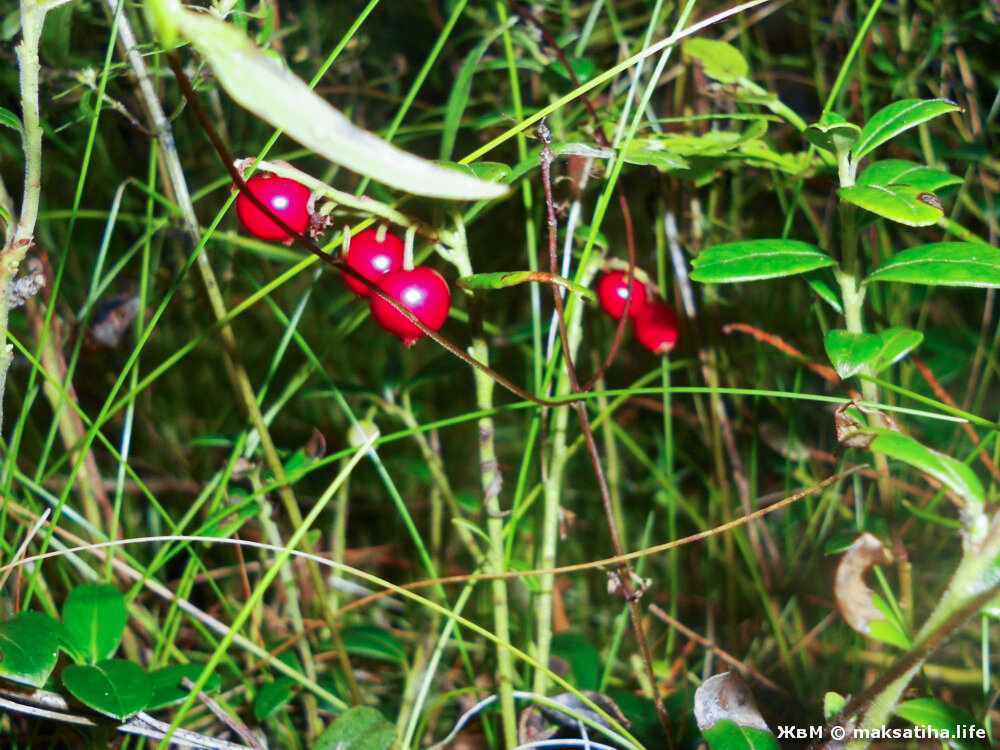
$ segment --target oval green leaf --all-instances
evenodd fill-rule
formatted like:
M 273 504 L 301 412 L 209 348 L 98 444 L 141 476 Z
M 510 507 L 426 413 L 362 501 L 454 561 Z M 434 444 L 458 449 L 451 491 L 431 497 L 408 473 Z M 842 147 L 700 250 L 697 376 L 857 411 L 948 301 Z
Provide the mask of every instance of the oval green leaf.
M 964 242 L 942 242 L 933 243 L 902 251 L 883 263 L 867 277 L 872 281 L 892 281 L 930 285 L 985 287 L 1000 287 L 1000 249 Z
M 250 112 L 285 132 L 288 136 L 332 162 L 401 190 L 418 195 L 464 200 L 495 198 L 508 192 L 508 186 L 488 182 L 432 163 L 395 147 L 353 124 L 291 72 L 280 65 L 235 27 L 211 15 L 179 9 L 176 14 L 177 27 L 208 61 L 219 83 L 233 99 Z
M 896 715 L 918 727 L 930 726 L 942 733 L 947 731 L 948 735 L 947 745 L 958 750 L 977 750 L 987 747 L 985 730 L 980 722 L 961 708 L 933 698 L 917 698 L 900 703 L 895 710 Z M 980 738 L 963 737 L 962 735 L 968 734 L 971 727 L 981 732 Z
M 877 372 L 895 363 L 904 357 L 921 343 L 924 337 L 923 333 L 903 327 L 893 327 L 880 332 L 878 335 L 882 343 L 881 351 L 876 359 L 870 363 L 873 372 Z
M 705 249 L 692 263 L 691 279 L 705 283 L 719 283 L 758 280 L 792 275 L 834 265 L 834 260 L 815 245 L 795 240 L 779 239 L 745 241 L 719 245 Z
M 392 747 L 395 741 L 395 727 L 377 709 L 365 706 L 355 706 L 342 713 L 335 721 L 322 732 L 313 746 L 313 750 L 387 750 Z
M 65 686 L 73 696 L 89 707 L 99 712 L 123 721 L 144 709 L 153 697 L 153 687 L 149 678 L 137 664 L 124 660 L 103 660 L 94 665 L 71 665 L 63 671 L 62 678 Z
M 749 68 L 745 59 L 738 49 L 732 45 L 722 41 L 704 38 L 689 38 L 684 42 L 683 47 L 684 54 L 700 62 L 707 77 L 722 83 L 736 83 L 748 74 Z
M 76 639 L 64 624 L 44 613 L 29 610 L 18 615 L 18 620 L 31 624 L 37 628 L 52 632 L 56 637 L 60 648 L 76 661 L 84 660 L 85 656 L 81 651 Z
M 387 630 L 373 625 L 357 625 L 344 628 L 341 632 L 341 639 L 348 653 L 375 659 L 392 662 L 405 663 L 406 659 L 406 651 L 402 641 Z
M 74 589 L 65 600 L 62 614 L 63 622 L 78 644 L 86 659 L 92 663 L 111 656 L 117 649 L 122 639 L 127 617 L 125 601 L 120 592 L 113 586 L 87 584 Z
M 776 738 L 772 733 L 753 727 L 742 726 L 729 719 L 724 719 L 717 722 L 710 728 L 701 733 L 712 750 L 781 750 Z
M 479 290 L 493 290 L 505 288 L 528 282 L 551 283 L 562 287 L 590 302 L 595 301 L 595 295 L 591 290 L 565 278 L 551 273 L 539 271 L 513 271 L 511 272 L 499 272 L 476 274 L 459 278 L 456 283 L 460 288 Z
M 854 148 L 853 157 L 856 162 L 879 146 L 904 131 L 940 115 L 962 109 L 956 103 L 944 98 L 930 100 L 908 99 L 890 104 L 875 114 L 866 124 L 862 130 L 860 139 Z
M 949 456 L 932 450 L 923 445 L 914 438 L 895 431 L 882 428 L 866 427 L 858 432 L 876 436 L 868 447 L 871 451 L 884 454 L 890 457 L 908 464 L 938 480 L 970 506 L 966 512 L 966 517 L 981 510 L 985 497 L 984 489 L 979 479 L 969 467 Z
M 824 341 L 825 347 L 831 362 L 841 378 L 846 379 L 856 374 L 876 360 L 883 348 L 883 343 L 879 335 L 864 333 L 854 333 L 840 329 L 832 329 L 826 335 Z
M 918 227 L 936 224 L 943 216 L 943 209 L 940 199 L 933 193 L 908 185 L 857 185 L 838 189 L 838 194 L 841 199 L 887 219 L 910 226 Z
M 42 688 L 56 665 L 58 657 L 59 643 L 55 628 L 48 628 L 36 618 L 24 616 L 35 613 L 25 613 L 0 624 L 0 677 L 36 688 Z
M 890 159 L 872 163 L 857 178 L 857 185 L 906 185 L 930 192 L 934 192 L 943 187 L 962 184 L 963 179 L 944 171 L 930 168 L 908 160 L 898 159 Z
M 861 128 L 855 124 L 847 122 L 840 114 L 829 112 L 817 123 L 809 125 L 804 131 L 804 135 L 811 144 L 826 151 L 836 154 L 841 154 L 849 151 L 860 138 Z
M 192 663 L 181 665 L 173 665 L 157 669 L 148 675 L 153 689 L 153 694 L 146 708 L 150 711 L 180 702 L 190 694 L 190 690 L 184 687 L 182 683 L 185 677 L 195 683 L 202 673 L 202 665 Z M 213 671 L 202 690 L 207 693 L 218 689 L 221 683 L 219 675 Z

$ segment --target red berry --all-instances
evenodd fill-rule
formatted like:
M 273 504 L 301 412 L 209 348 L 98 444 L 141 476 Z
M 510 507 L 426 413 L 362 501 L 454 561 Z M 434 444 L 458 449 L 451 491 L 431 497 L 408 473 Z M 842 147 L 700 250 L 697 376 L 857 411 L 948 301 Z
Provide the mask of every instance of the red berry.
M 678 320 L 676 314 L 671 306 L 665 302 L 657 301 L 646 305 L 633 319 L 636 336 L 642 346 L 646 347 L 656 354 L 665 354 L 673 348 L 678 338 Z
M 374 229 L 366 229 L 351 238 L 345 258 L 347 265 L 370 281 L 374 282 L 385 273 L 402 269 L 404 257 L 404 244 L 401 238 L 386 231 L 383 242 L 379 243 L 377 238 L 378 232 Z M 344 280 L 350 290 L 360 297 L 368 298 L 371 290 L 361 282 L 346 273 L 342 272 Z
M 616 320 L 621 319 L 625 312 L 625 306 L 628 295 L 627 274 L 621 271 L 612 271 L 603 275 L 598 282 L 596 291 L 599 303 L 604 312 Z M 632 285 L 632 295 L 629 305 L 629 317 L 632 318 L 647 305 L 647 291 L 644 285 L 633 276 Z
M 436 271 L 428 267 L 419 266 L 409 270 L 395 270 L 380 276 L 376 282 L 379 289 L 400 303 L 433 331 L 439 329 L 446 320 L 450 304 L 450 289 L 444 278 Z M 372 314 L 376 322 L 382 329 L 399 337 L 408 347 L 424 335 L 423 331 L 379 295 L 372 293 L 369 300 Z
M 248 189 L 290 227 L 300 234 L 304 233 L 309 224 L 310 218 L 308 206 L 311 191 L 302 184 L 290 179 L 262 174 L 252 176 L 246 181 Z M 238 218 L 246 230 L 256 238 L 266 241 L 284 241 L 290 239 L 290 235 L 254 204 L 244 193 L 240 192 L 235 200 Z

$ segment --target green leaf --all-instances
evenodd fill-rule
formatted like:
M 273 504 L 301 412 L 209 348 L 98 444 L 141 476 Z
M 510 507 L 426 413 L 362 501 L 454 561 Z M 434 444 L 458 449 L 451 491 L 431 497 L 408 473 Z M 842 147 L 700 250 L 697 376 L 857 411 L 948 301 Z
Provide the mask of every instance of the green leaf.
M 405 663 L 406 659 L 406 651 L 402 641 L 390 632 L 382 628 L 371 625 L 356 625 L 344 628 L 341 632 L 342 641 L 347 652 L 354 654 L 385 661 Z
M 833 265 L 834 261 L 818 247 L 801 241 L 782 239 L 766 239 L 745 241 L 719 245 L 705 249 L 692 263 L 694 269 L 690 275 L 693 280 L 706 283 L 716 283 L 746 281 L 773 278 L 797 274 Z
M 69 594 L 63 606 L 62 619 L 67 628 L 76 640 L 87 659 L 92 663 L 108 658 L 116 651 L 122 639 L 127 619 L 125 600 L 119 591 L 113 586 L 88 584 L 76 588 Z
M 924 337 L 923 333 L 911 329 L 900 327 L 894 327 L 881 331 L 878 335 L 882 342 L 882 349 L 874 362 L 870 362 L 873 372 L 877 372 L 897 362 L 921 343 Z
M 942 733 L 947 732 L 950 739 L 942 740 L 951 747 L 961 750 L 979 749 L 987 747 L 985 730 L 979 721 L 962 709 L 945 702 L 931 698 L 917 698 L 900 703 L 895 710 L 896 715 L 918 727 L 930 726 Z M 971 727 L 983 733 L 977 738 L 960 737 L 959 735 L 968 734 Z
M 824 694 L 823 711 L 824 719 L 828 721 L 840 712 L 847 705 L 847 699 L 843 696 L 835 692 L 830 691 Z
M 123 721 L 144 709 L 153 697 L 153 686 L 149 678 L 138 665 L 126 660 L 103 660 L 94 665 L 71 665 L 62 672 L 63 683 L 73 696 L 94 710 Z
M 567 677 L 578 690 L 598 690 L 600 686 L 600 657 L 594 646 L 578 633 L 573 631 L 564 631 L 553 636 L 551 646 L 553 656 L 562 658 L 569 664 L 571 677 Z
M 970 511 L 981 509 L 985 498 L 984 489 L 976 475 L 969 467 L 949 456 L 932 450 L 923 445 L 914 438 L 895 431 L 882 428 L 866 427 L 858 432 L 876 436 L 868 447 L 871 451 L 884 454 L 908 464 L 934 477 L 968 504 L 974 506 Z
M 549 283 L 563 287 L 590 302 L 595 301 L 595 295 L 591 290 L 576 283 L 557 275 L 540 271 L 511 271 L 476 274 L 459 278 L 456 282 L 457 286 L 467 289 L 484 290 L 493 290 L 505 288 L 528 282 Z
M 858 373 L 878 357 L 883 347 L 883 343 L 879 335 L 864 333 L 854 333 L 840 329 L 833 329 L 828 332 L 824 339 L 825 347 L 831 362 L 841 378 L 846 379 Z
M 413 194 L 463 200 L 498 197 L 508 192 L 507 186 L 484 181 L 432 163 L 395 147 L 369 132 L 357 127 L 286 68 L 280 65 L 235 27 L 213 16 L 186 10 L 177 10 L 173 16 L 180 31 L 208 61 L 219 83 L 236 102 L 312 151 L 337 164 L 396 188 Z
M 46 628 L 36 617 L 25 617 L 23 613 L 6 622 L 0 624 L 0 677 L 36 688 L 42 688 L 56 665 L 58 657 L 59 643 L 55 628 Z
M 964 242 L 942 242 L 928 244 L 902 251 L 883 263 L 867 277 L 871 281 L 891 281 L 935 285 L 984 287 L 1000 287 L 1000 249 Z
M 722 719 L 702 733 L 711 750 L 780 750 L 780 746 L 772 733 L 753 727 L 742 726 L 730 719 Z
M 916 227 L 933 225 L 943 217 L 943 209 L 940 199 L 933 193 L 908 185 L 857 185 L 838 189 L 838 194 L 841 199 L 887 219 L 910 226 Z
M 804 132 L 806 139 L 815 146 L 831 153 L 840 154 L 847 152 L 856 144 L 861 134 L 861 128 L 855 124 L 847 122 L 841 115 L 829 111 L 821 118 L 820 122 L 809 125 Z
M 816 294 L 839 314 L 843 314 L 843 311 L 839 295 L 833 288 L 833 281 L 832 276 L 828 271 L 818 270 L 805 275 L 806 281 Z
M 389 750 L 395 742 L 395 728 L 378 710 L 365 706 L 355 706 L 342 713 L 335 721 L 322 732 L 313 746 L 313 750 Z
M 738 49 L 726 42 L 703 38 L 689 38 L 684 42 L 683 47 L 684 54 L 700 62 L 707 77 L 722 83 L 735 83 L 748 74 L 749 68 L 745 59 Z
M 568 60 L 570 66 L 579 83 L 583 83 L 593 77 L 597 70 L 596 64 L 591 58 L 584 57 L 582 58 L 575 58 Z M 561 61 L 557 59 L 549 63 L 545 68 L 567 80 L 572 80 Z
M 511 26 L 515 19 L 511 18 L 505 23 L 494 29 L 481 40 L 467 55 L 452 85 L 446 108 L 440 148 L 440 158 L 444 160 L 451 159 L 462 116 L 466 108 L 471 90 L 473 77 L 485 52 L 498 36 Z
M 8 127 L 18 132 L 22 132 L 22 124 L 18 116 L 14 113 L 4 108 L 0 107 L 0 125 Z
M 76 639 L 63 623 L 44 613 L 32 611 L 27 611 L 18 615 L 18 620 L 30 624 L 34 627 L 50 631 L 56 636 L 59 647 L 75 660 L 79 661 L 85 658 Z
M 903 650 L 911 649 L 912 644 L 896 614 L 880 595 L 872 593 L 872 604 L 885 619 L 873 619 L 868 624 L 868 637 L 894 646 Z
M 265 683 L 258 688 L 254 701 L 253 713 L 256 719 L 261 721 L 289 702 L 297 690 L 297 685 L 290 677 L 282 676 L 271 682 Z
M 862 130 L 860 139 L 853 149 L 853 160 L 858 161 L 877 147 L 906 130 L 940 115 L 962 109 L 957 104 L 947 99 L 940 98 L 931 100 L 907 99 L 890 104 L 878 112 L 867 122 Z
M 889 159 L 872 163 L 857 177 L 856 185 L 907 185 L 930 192 L 934 192 L 943 187 L 964 183 L 963 179 L 944 171 L 927 167 L 911 161 L 900 159 Z
M 153 694 L 146 708 L 150 711 L 180 702 L 190 694 L 190 689 L 183 687 L 182 681 L 185 677 L 196 683 L 203 669 L 200 664 L 190 663 L 181 665 L 173 665 L 157 669 L 148 675 L 153 689 Z M 212 672 L 202 690 L 207 693 L 218 689 L 221 683 L 218 673 Z
M 623 157 L 623 161 L 630 164 L 644 166 L 651 166 L 661 169 L 688 169 L 688 161 L 679 156 L 671 154 L 661 148 L 661 143 L 657 141 L 646 141 L 634 140 L 629 145 Z

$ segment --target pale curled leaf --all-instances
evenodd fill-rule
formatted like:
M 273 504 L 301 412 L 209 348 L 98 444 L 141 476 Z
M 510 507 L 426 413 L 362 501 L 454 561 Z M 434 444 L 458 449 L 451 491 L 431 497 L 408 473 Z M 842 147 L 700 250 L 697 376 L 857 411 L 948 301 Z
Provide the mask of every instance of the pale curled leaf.
M 834 592 L 839 611 L 849 626 L 857 632 L 866 636 L 870 635 L 872 621 L 886 619 L 875 606 L 872 600 L 874 592 L 865 584 L 864 577 L 869 569 L 876 564 L 883 565 L 892 562 L 892 557 L 888 549 L 872 534 L 866 532 L 861 534 L 842 557 L 836 571 L 834 586 Z
M 770 731 L 757 706 L 751 691 L 739 673 L 732 671 L 708 677 L 696 691 L 694 701 L 694 714 L 699 728 L 703 731 L 709 729 L 721 720 L 730 719 L 743 727 L 750 727 L 766 731 Z
M 307 86 L 304 82 L 265 53 L 235 27 L 209 15 L 185 10 L 177 13 L 176 19 L 179 30 L 209 62 L 220 84 L 234 100 L 251 112 L 326 159 L 406 192 L 434 197 L 467 200 L 499 197 L 509 191 L 507 186 L 484 181 L 432 163 L 392 146 L 375 135 L 356 126 Z

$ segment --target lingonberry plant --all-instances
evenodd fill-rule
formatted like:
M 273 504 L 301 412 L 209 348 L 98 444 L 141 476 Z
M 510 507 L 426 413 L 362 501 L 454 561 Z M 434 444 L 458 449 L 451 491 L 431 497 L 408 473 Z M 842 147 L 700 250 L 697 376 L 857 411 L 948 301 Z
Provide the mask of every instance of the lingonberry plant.
M 935 2 L 749 3 L 328 3 L 20 0 L 18 13 L 0 12 L 0 37 L 17 42 L 0 112 L 0 341 L 0 428 L 0 737 L 4 746 L 273 748 L 566 747 L 772 750 L 783 746 L 861 749 L 875 738 L 932 736 L 965 750 L 997 744 L 996 624 L 1000 574 L 996 285 L 1000 286 L 994 143 L 998 127 L 992 5 L 982 0 L 955 10 Z

